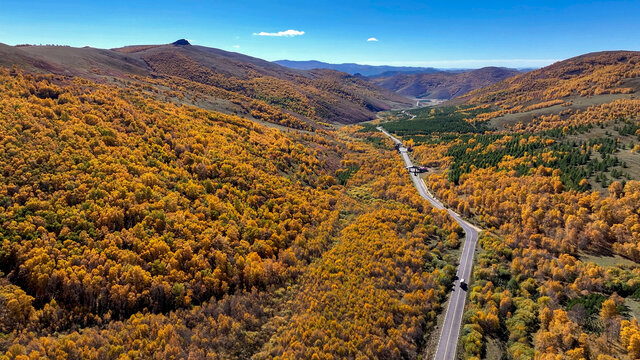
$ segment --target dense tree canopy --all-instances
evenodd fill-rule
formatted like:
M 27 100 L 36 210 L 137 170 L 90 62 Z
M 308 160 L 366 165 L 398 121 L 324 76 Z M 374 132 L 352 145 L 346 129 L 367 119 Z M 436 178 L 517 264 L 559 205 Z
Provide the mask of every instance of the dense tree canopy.
M 141 89 L 132 83 L 100 84 L 81 79 L 27 74 L 14 70 L 0 71 L 0 333 L 0 359 L 55 358 L 135 359 L 163 358 L 220 359 L 281 356 L 383 356 L 399 354 L 415 359 L 424 347 L 423 337 L 431 331 L 453 273 L 451 250 L 457 246 L 461 230 L 444 212 L 435 211 L 416 194 L 400 163 L 388 152 L 359 142 L 349 130 L 339 133 L 284 132 L 237 117 L 164 101 L 155 90 L 166 80 L 144 80 L 151 88 Z M 331 346 L 320 349 L 315 342 L 320 335 Z M 353 313 L 363 320 L 348 327 Z M 344 337 L 356 331 L 364 340 Z

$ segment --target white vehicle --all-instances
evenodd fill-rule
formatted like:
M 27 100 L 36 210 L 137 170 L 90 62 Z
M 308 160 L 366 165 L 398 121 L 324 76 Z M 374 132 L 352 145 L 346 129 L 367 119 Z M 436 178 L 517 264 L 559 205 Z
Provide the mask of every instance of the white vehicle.
M 464 284 L 464 278 L 461 278 L 460 280 L 460 284 Z

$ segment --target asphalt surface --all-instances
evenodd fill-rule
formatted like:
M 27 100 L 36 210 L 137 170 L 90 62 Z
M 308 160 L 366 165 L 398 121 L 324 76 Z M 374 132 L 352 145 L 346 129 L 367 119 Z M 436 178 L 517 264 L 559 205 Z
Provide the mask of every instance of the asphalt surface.
M 474 254 L 478 239 L 478 229 L 474 226 L 467 222 L 451 209 L 447 209 L 442 203 L 431 194 L 423 180 L 416 174 L 409 174 L 416 188 L 421 196 L 427 200 L 436 208 L 442 210 L 447 210 L 450 215 L 463 229 L 466 235 L 466 239 L 464 243 L 457 273 L 458 279 L 455 281 L 446 312 L 434 360 L 453 360 L 455 358 L 466 298 L 467 290 L 461 287 L 460 280 L 463 279 L 467 283 L 471 275 Z M 381 127 L 377 128 L 389 137 L 395 142 L 400 145 L 399 151 L 407 167 L 413 166 L 413 165 L 406 148 L 402 146 L 402 142 L 389 133 Z

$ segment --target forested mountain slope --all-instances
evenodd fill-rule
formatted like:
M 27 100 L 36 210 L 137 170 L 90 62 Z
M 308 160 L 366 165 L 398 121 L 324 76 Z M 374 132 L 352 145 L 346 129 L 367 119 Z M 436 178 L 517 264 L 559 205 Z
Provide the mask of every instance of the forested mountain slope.
M 524 128 L 537 130 L 562 126 L 558 123 L 566 121 L 593 106 L 624 106 L 628 99 L 634 99 L 634 93 L 640 89 L 640 52 L 626 51 L 611 51 L 587 54 L 559 62 L 544 68 L 525 73 L 485 88 L 477 90 L 454 100 L 451 104 L 482 104 L 494 110 L 477 119 L 480 120 L 494 119 L 491 124 L 499 127 Z
M 546 67 L 528 72 L 474 92 L 464 98 L 472 102 L 518 105 L 537 100 L 551 100 L 574 95 L 580 96 L 605 94 L 628 93 L 637 88 L 636 82 L 630 83 L 625 79 L 637 78 L 640 56 L 640 52 L 632 51 L 606 51 L 586 54 L 555 63 Z
M 423 338 L 431 332 L 453 274 L 451 250 L 457 248 L 461 229 L 415 194 L 403 168 L 392 159 L 391 152 L 355 140 L 361 134 L 282 131 L 238 117 L 157 99 L 172 77 L 161 81 L 98 83 L 86 79 L 28 73 L 17 69 L 0 68 L 0 290 L 0 357 L 11 359 L 228 358 L 314 357 L 386 357 L 401 354 L 414 359 L 424 346 Z M 338 318 L 325 324 L 328 310 Z M 309 306 L 310 299 L 322 299 L 320 306 Z M 318 347 L 318 338 L 328 345 Z M 362 320 L 352 323 L 353 314 Z M 346 296 L 337 304 L 333 298 Z
M 244 108 L 274 107 L 298 119 L 296 127 L 312 128 L 323 122 L 340 123 L 350 123 L 373 119 L 374 112 L 408 104 L 408 99 L 376 86 L 360 78 L 329 70 L 309 71 L 294 70 L 270 62 L 240 54 L 217 49 L 191 45 L 187 42 L 178 41 L 172 44 L 131 46 L 117 49 L 74 48 L 66 46 L 23 46 L 13 47 L 0 44 L 0 64 L 10 67 L 16 65 L 27 70 L 88 78 L 96 81 L 129 80 L 131 76 L 140 76 L 146 79 L 178 77 L 190 82 L 182 86 L 181 93 L 191 90 L 195 95 L 199 92 L 193 89 L 200 84 L 213 87 L 216 93 L 210 92 L 207 101 L 211 109 L 229 112 L 229 106 L 218 104 L 229 101 L 241 103 Z M 251 110 L 239 109 L 246 115 L 251 115 Z M 282 121 L 282 125 L 291 126 L 292 121 Z

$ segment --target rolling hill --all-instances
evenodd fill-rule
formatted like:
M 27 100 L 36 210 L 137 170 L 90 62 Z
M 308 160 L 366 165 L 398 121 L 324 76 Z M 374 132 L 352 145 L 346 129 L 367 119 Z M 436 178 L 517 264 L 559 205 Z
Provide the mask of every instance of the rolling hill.
M 486 67 L 480 69 L 457 73 L 449 72 L 423 73 L 399 73 L 385 74 L 376 77 L 372 77 L 371 80 L 378 85 L 402 95 L 418 98 L 433 99 L 451 99 L 465 94 L 473 90 L 485 87 L 501 81 L 521 73 L 517 70 L 505 68 L 493 67 Z
M 586 54 L 558 62 L 551 65 L 516 76 L 472 92 L 457 100 L 478 103 L 492 103 L 518 105 L 530 102 L 551 100 L 574 96 L 589 96 L 607 94 L 631 92 L 640 88 L 637 79 L 639 75 L 640 61 L 640 52 L 632 51 L 607 51 Z
M 290 69 L 270 62 L 241 54 L 189 44 L 185 39 L 170 44 L 129 46 L 116 49 L 75 48 L 64 46 L 22 46 L 14 47 L 0 44 L 0 64 L 9 67 L 16 65 L 30 71 L 88 78 L 96 81 L 131 80 L 133 75 L 138 82 L 154 82 L 169 80 L 165 86 L 174 87 L 178 82 L 169 79 L 185 80 L 178 89 L 182 96 L 177 102 L 184 102 L 230 113 L 241 114 L 282 125 L 310 129 L 323 122 L 336 123 L 350 123 L 369 120 L 375 117 L 375 112 L 409 104 L 404 97 L 381 88 L 361 78 L 330 70 L 303 71 Z M 268 113 L 274 116 L 257 116 L 257 112 Z

